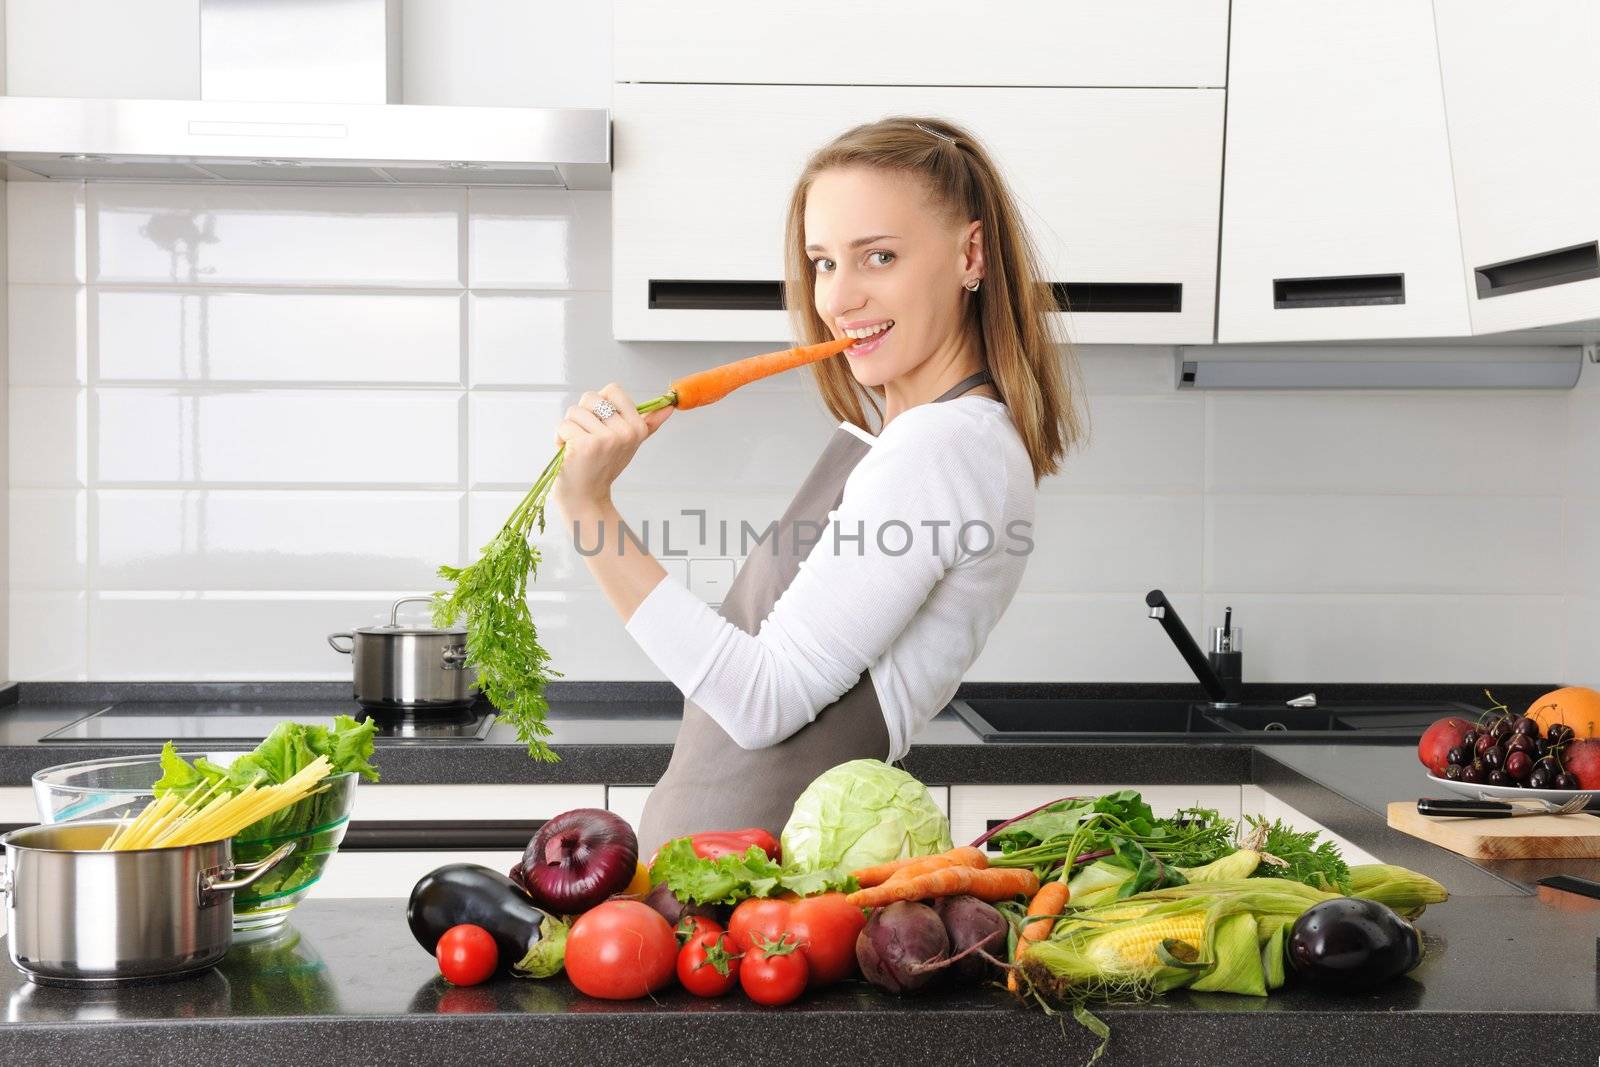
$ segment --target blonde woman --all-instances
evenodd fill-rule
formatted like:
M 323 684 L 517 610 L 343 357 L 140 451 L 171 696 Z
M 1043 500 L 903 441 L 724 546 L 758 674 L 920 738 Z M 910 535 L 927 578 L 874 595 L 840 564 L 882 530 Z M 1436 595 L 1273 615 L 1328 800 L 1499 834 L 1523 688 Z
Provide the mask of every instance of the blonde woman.
M 648 798 L 638 835 L 644 857 L 674 836 L 757 825 L 779 834 L 798 795 L 822 770 L 855 758 L 901 759 L 920 728 L 946 705 L 1021 584 L 1029 556 L 1037 484 L 1082 437 L 1072 352 L 1051 342 L 1047 316 L 1056 309 L 1014 202 L 986 151 L 968 131 L 936 118 L 895 117 L 850 129 L 810 157 L 792 193 L 786 228 L 786 295 L 800 344 L 856 335 L 858 343 L 813 368 L 824 402 L 840 424 L 766 543 L 754 545 L 718 612 L 679 584 L 637 543 L 617 537 L 623 520 L 609 497 L 612 483 L 672 409 L 637 416 L 634 403 L 614 382 L 569 409 L 556 434 L 569 452 L 552 494 L 582 544 L 615 546 L 585 556 L 588 567 L 644 652 L 685 695 L 684 715 L 668 770 Z

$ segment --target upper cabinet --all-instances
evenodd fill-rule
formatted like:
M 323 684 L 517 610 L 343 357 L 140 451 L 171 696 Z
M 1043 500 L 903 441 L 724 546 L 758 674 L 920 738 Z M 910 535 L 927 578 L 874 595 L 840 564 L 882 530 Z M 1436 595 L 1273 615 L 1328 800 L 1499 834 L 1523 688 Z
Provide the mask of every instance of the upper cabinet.
M 1217 336 L 1222 343 L 1453 336 L 1470 332 L 1431 3 L 1427 0 L 1350 0 L 1333 6 L 1317 0 L 1233 0 Z
M 615 0 L 614 78 L 620 82 L 946 86 L 1216 87 L 1224 86 L 1228 27 L 1228 0 L 1127 0 L 1123 2 L 1063 3 L 1058 0 L 1015 0 L 997 8 L 965 0 L 819 0 L 809 3 L 702 0 L 693 4 L 664 4 L 650 0 Z
M 1597 318 L 1600 314 L 1600 64 L 1600 7 L 1592 0 L 1538 0 L 1532 3 L 1495 4 L 1480 0 L 1437 0 L 1435 14 L 1461 235 L 1463 270 L 1474 334 Z
M 1212 338 L 1223 109 L 1223 91 L 1207 89 L 1086 89 L 654 84 L 617 84 L 614 93 L 613 247 L 615 336 L 619 339 L 776 341 L 792 336 L 782 305 L 783 230 L 789 198 L 808 155 L 851 126 L 893 114 L 938 114 L 972 130 L 994 154 L 1019 202 L 1046 275 L 1070 310 L 1057 325 L 1074 342 L 1208 343 Z

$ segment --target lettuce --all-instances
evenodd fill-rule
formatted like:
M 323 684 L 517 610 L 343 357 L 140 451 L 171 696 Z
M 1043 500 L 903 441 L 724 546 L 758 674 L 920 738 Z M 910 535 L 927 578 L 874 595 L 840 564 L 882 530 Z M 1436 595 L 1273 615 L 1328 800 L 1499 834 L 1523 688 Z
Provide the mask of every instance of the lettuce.
M 371 763 L 377 724 L 370 720 L 359 723 L 349 715 L 337 715 L 332 729 L 321 725 L 281 722 L 254 751 L 235 759 L 226 769 L 201 756 L 192 765 L 177 754 L 172 741 L 165 742 L 161 755 L 162 777 L 154 784 L 155 795 L 209 788 L 221 780 L 226 788 L 237 791 L 254 782 L 262 786 L 284 783 L 320 756 L 328 756 L 333 774 L 356 772 L 367 781 L 379 781 L 379 773 Z

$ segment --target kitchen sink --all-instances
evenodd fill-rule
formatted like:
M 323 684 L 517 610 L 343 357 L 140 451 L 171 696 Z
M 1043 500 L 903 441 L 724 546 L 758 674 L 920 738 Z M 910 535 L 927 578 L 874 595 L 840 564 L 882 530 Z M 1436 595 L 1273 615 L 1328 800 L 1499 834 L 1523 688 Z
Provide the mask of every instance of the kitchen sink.
M 1001 698 L 963 698 L 952 701 L 951 708 L 983 741 L 1012 743 L 1082 741 L 1149 742 L 1193 740 L 1286 743 L 1332 740 L 1344 743 L 1388 743 L 1415 742 L 1427 726 L 1438 719 L 1454 715 L 1475 719 L 1481 710 L 1459 702 L 1424 702 L 1378 705 L 1323 705 L 1309 708 L 1278 704 L 1247 704 L 1221 709 L 1200 701 L 1167 699 Z

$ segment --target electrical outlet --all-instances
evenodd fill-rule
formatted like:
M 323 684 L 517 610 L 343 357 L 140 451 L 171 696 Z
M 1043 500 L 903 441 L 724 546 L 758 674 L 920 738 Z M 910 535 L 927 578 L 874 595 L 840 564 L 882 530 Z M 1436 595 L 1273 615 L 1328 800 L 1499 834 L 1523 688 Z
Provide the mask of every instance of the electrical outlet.
M 732 558 L 712 557 L 708 558 L 693 558 L 688 561 L 688 583 L 691 591 L 713 606 L 720 605 L 733 581 L 735 573 L 735 562 Z

